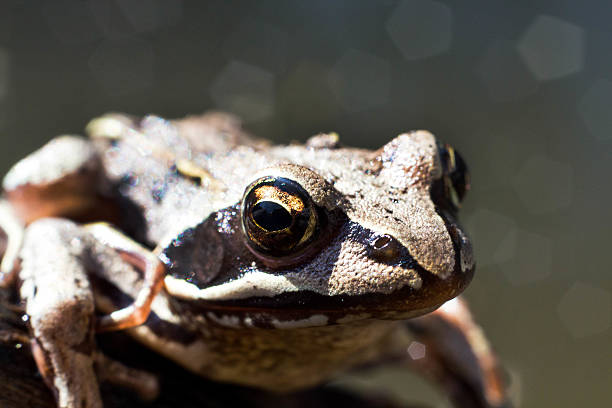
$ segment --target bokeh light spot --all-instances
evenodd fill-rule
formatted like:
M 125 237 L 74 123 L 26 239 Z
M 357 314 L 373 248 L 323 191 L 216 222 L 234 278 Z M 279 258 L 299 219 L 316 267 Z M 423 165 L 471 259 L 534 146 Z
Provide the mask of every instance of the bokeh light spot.
M 600 333 L 610 328 L 612 321 L 612 299 L 610 293 L 605 289 L 580 282 L 576 282 L 563 296 L 558 305 L 557 310 L 560 320 L 573 337 L 578 338 L 586 337 Z
M 411 359 L 416 360 L 423 359 L 426 355 L 426 345 L 416 341 L 412 341 L 410 345 L 408 346 L 407 351 Z
M 387 61 L 370 54 L 356 50 L 348 50 L 337 62 L 331 70 L 328 77 L 329 83 L 332 90 L 345 110 L 352 112 L 361 111 L 385 104 L 389 100 L 390 84 L 390 67 Z
M 612 140 L 612 116 L 610 113 L 610 108 L 612 105 L 612 81 L 601 79 L 595 82 L 587 91 L 580 100 L 578 106 L 578 111 L 589 131 L 597 138 L 601 140 Z
M 548 80 L 560 78 L 577 72 L 583 68 L 584 36 L 582 28 L 560 19 L 549 16 L 541 15 L 529 26 L 520 39 L 517 46 L 520 54 L 535 77 L 540 80 Z
M 565 208 L 569 206 L 572 200 L 573 180 L 573 170 L 569 165 L 556 161 L 550 159 L 545 156 L 537 155 L 529 158 L 518 171 L 513 180 L 513 186 L 518 196 L 527 210 L 533 214 L 541 214 Z
M 492 43 L 487 49 L 478 64 L 477 69 L 478 74 L 485 86 L 491 99 L 497 102 L 515 100 L 528 95 L 536 91 L 538 83 L 531 75 L 521 59 L 512 42 L 500 41 Z
M 521 285 L 536 282 L 544 279 L 551 274 L 553 245 L 549 238 L 539 234 L 520 229 L 516 233 L 514 254 L 516 255 L 508 261 L 499 263 L 498 267 L 512 285 Z
M 393 42 L 403 55 L 405 59 L 414 60 L 430 57 L 447 51 L 450 46 L 452 38 L 452 12 L 448 6 L 440 2 L 429 0 L 405 0 L 400 2 L 391 15 L 386 24 L 386 28 Z
M 273 115 L 275 103 L 275 87 L 273 74 L 261 68 L 238 61 L 232 61 L 219 73 L 210 86 L 210 94 L 217 108 L 223 109 L 239 115 L 247 122 L 261 120 Z

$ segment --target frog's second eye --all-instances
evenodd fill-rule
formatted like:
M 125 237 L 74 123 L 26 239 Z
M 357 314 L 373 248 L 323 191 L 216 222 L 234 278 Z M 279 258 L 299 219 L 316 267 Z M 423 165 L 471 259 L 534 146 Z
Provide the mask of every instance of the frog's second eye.
M 445 195 L 448 200 L 455 209 L 458 209 L 465 195 L 470 188 L 470 176 L 466 165 L 464 161 L 457 151 L 451 146 L 447 144 L 443 145 L 439 143 L 438 150 L 442 164 Z
M 298 252 L 309 244 L 315 238 L 318 224 L 318 217 L 316 208 L 307 192 L 296 182 L 287 178 L 275 177 L 264 177 L 257 180 L 246 189 L 242 202 L 242 223 L 249 247 L 257 253 L 262 255 L 276 257 L 284 257 Z

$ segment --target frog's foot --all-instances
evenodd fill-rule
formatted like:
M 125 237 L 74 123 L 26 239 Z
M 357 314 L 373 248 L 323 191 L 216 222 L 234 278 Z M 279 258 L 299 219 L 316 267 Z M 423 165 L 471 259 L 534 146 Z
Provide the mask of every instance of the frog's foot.
M 40 372 L 53 392 L 60 407 L 73 408 L 93 408 L 102 407 L 94 365 L 93 353 L 95 348 L 93 334 L 94 301 L 88 278 L 84 260 L 87 250 L 82 241 L 83 233 L 74 223 L 57 219 L 44 219 L 35 222 L 26 229 L 23 242 L 20 276 L 22 283 L 20 290 L 22 299 L 26 301 L 26 309 L 33 337 L 32 350 Z
M 428 315 L 408 321 L 408 326 L 417 339 L 408 350 L 411 363 L 415 369 L 439 384 L 447 393 L 456 407 L 493 408 L 510 407 L 501 369 L 493 352 L 481 329 L 475 322 L 465 302 L 459 298 L 455 298 Z
M 17 273 L 17 269 L 19 251 L 23 240 L 24 226 L 12 209 L 11 205 L 5 200 L 0 200 L 0 287 L 6 287 L 12 284 L 15 280 Z
M 143 324 L 150 314 L 152 302 L 163 286 L 166 270 L 164 265 L 155 254 L 140 245 L 106 223 L 96 223 L 85 226 L 86 231 L 100 243 L 118 252 L 124 261 L 143 272 L 143 283 L 137 294 L 133 303 L 125 308 L 120 309 L 100 318 L 97 322 L 96 329 L 100 332 L 126 329 Z

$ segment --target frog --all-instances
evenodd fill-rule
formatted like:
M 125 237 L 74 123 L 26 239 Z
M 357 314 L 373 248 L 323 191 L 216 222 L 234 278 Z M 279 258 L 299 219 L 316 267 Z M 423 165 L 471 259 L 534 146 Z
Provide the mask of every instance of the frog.
M 6 237 L 0 271 L 0 286 L 17 288 L 30 329 L 32 354 L 40 373 L 60 407 L 103 407 L 98 382 L 105 380 L 132 388 L 146 398 L 154 398 L 160 389 L 155 376 L 107 358 L 96 348 L 96 333 L 121 330 L 140 343 L 206 379 L 285 393 L 316 386 L 342 373 L 380 361 L 394 361 L 406 364 L 442 386 L 456 406 L 498 407 L 507 404 L 503 374 L 491 347 L 460 296 L 473 277 L 475 268 L 471 241 L 456 217 L 470 185 L 468 169 L 460 154 L 424 129 L 402 133 L 375 150 L 343 146 L 337 133 L 321 133 L 300 144 L 276 145 L 247 133 L 238 118 L 218 111 L 173 120 L 150 115 L 141 118 L 113 112 L 94 119 L 86 126 L 87 139 L 77 135 L 61 135 L 14 165 L 4 177 L 0 213 L 0 229 Z M 416 356 L 410 351 L 414 343 L 427 351 Z

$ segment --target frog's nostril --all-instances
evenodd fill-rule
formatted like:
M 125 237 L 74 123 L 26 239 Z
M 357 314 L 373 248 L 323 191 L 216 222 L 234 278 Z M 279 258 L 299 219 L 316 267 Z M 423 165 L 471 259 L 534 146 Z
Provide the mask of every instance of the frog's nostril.
M 370 238 L 368 245 L 370 256 L 381 262 L 390 263 L 397 261 L 401 254 L 401 245 L 391 236 L 387 234 L 378 235 L 378 234 Z
M 372 247 L 376 250 L 381 250 L 387 246 L 391 241 L 391 237 L 385 234 L 385 235 L 380 236 L 375 238 L 372 243 Z

